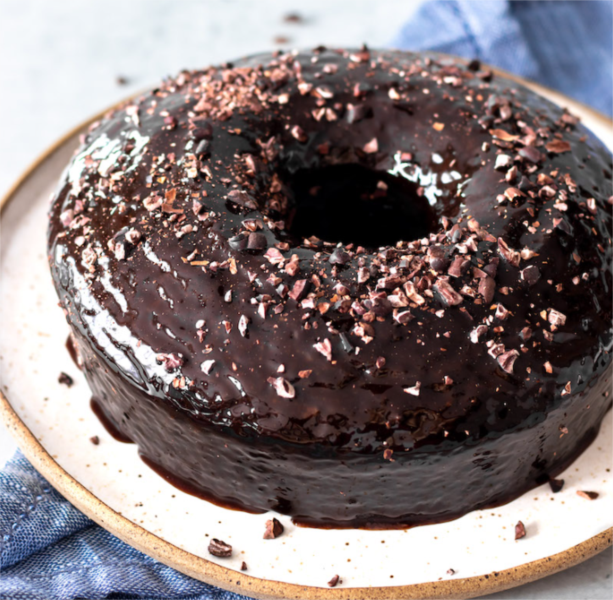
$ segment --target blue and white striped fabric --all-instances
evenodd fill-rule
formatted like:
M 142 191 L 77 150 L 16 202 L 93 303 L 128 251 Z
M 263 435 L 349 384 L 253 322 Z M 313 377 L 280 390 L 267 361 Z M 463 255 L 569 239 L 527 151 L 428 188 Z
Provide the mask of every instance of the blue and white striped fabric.
M 66 501 L 39 475 L 21 454 L 17 453 L 0 473 L 0 599 L 23 600 L 59 600 L 79 598 L 223 600 L 240 600 L 240 596 L 211 587 L 181 574 L 135 550 L 99 527 Z M 393 40 L 393 47 L 415 50 L 428 49 L 479 59 L 555 88 L 610 115 L 612 111 L 612 41 L 613 4 L 609 1 L 558 2 L 456 1 L 435 0 L 424 4 Z

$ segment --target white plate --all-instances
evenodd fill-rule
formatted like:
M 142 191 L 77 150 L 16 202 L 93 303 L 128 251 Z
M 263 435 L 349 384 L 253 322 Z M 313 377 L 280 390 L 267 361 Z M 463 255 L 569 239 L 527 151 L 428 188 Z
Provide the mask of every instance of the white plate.
M 342 577 L 341 588 L 379 588 L 377 597 L 400 597 L 396 587 L 478 577 L 511 569 L 569 550 L 613 527 L 613 481 L 610 474 L 612 450 L 612 416 L 609 412 L 597 440 L 562 476 L 566 486 L 556 495 L 545 485 L 500 508 L 474 512 L 449 523 L 419 527 L 404 531 L 324 530 L 294 527 L 288 518 L 279 515 L 286 533 L 275 541 L 262 541 L 264 523 L 271 515 L 253 515 L 221 508 L 177 490 L 148 468 L 138 457 L 136 446 L 115 442 L 89 409 L 89 388 L 65 348 L 68 329 L 52 285 L 46 258 L 46 213 L 51 192 L 78 142 L 78 132 L 69 135 L 48 154 L 8 196 L 2 215 L 3 248 L 0 263 L 1 292 L 0 371 L 5 398 L 4 419 L 16 430 L 22 447 L 37 466 L 70 499 L 117 534 L 157 558 L 202 579 L 251 593 L 263 594 L 255 581 L 244 587 L 249 578 L 234 574 L 245 560 L 250 576 L 268 581 L 326 588 L 326 594 L 338 592 L 327 588 L 327 583 L 336 573 Z M 607 121 L 570 101 L 566 102 L 603 141 L 613 148 L 613 136 Z M 235 555 L 229 559 L 213 558 L 206 549 L 213 536 L 233 545 Z M 526 525 L 527 537 L 514 541 L 514 524 L 520 520 Z M 186 567 L 185 557 L 216 562 L 226 570 L 205 567 L 203 560 Z M 577 490 L 597 490 L 599 498 L 591 502 L 576 495 Z M 76 381 L 71 389 L 57 382 L 62 370 Z M 267 593 L 279 597 L 290 592 L 282 585 L 272 585 Z M 501 587 L 486 583 L 480 593 Z M 27 427 L 42 448 L 31 439 L 19 420 Z M 101 439 L 97 446 L 89 441 L 95 435 Z M 322 597 L 312 591 L 302 597 Z M 433 593 L 422 587 L 423 596 Z

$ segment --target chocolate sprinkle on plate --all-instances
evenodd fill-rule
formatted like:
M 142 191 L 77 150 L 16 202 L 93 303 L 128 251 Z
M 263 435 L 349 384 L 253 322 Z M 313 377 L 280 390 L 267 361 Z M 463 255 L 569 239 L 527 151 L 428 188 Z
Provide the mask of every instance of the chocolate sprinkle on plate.
M 516 525 L 515 526 L 515 540 L 518 540 L 525 537 L 526 535 L 526 530 L 524 525 L 522 521 L 518 521 Z
M 284 528 L 280 521 L 275 518 L 267 520 L 265 526 L 265 531 L 263 537 L 265 540 L 275 539 L 282 535 L 284 531 Z
M 598 498 L 599 497 L 599 493 L 592 491 L 587 491 L 579 490 L 575 493 L 581 497 L 590 500 L 594 500 Z
M 58 382 L 61 384 L 68 386 L 66 387 L 70 387 L 72 386 L 74 382 L 73 378 L 64 372 L 61 372 L 58 378 Z
M 339 575 L 334 575 L 330 581 L 328 582 L 328 586 L 332 588 L 337 586 L 341 581 Z
M 232 546 L 219 539 L 213 538 L 210 542 L 208 548 L 208 552 L 212 555 L 220 558 L 224 558 L 231 557 L 233 552 Z

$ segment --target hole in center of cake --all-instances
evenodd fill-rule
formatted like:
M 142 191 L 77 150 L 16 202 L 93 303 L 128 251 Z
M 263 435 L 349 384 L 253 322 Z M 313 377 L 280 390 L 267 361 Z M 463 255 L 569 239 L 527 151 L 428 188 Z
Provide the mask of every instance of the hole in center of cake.
M 286 217 L 287 232 L 298 238 L 316 237 L 327 242 L 359 245 L 369 249 L 395 244 L 399 241 L 410 241 L 424 237 L 439 228 L 437 216 L 425 197 L 418 194 L 418 184 L 384 171 L 376 171 L 358 164 L 343 164 L 318 168 L 302 169 L 295 172 L 287 182 L 290 192 L 290 208 Z

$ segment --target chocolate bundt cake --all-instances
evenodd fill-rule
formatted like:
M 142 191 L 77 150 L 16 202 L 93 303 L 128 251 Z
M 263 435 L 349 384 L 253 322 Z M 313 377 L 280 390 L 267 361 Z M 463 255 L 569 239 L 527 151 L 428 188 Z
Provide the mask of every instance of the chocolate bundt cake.
M 611 402 L 612 255 L 611 154 L 574 116 L 533 92 L 473 62 L 433 54 L 317 49 L 305 52 L 262 54 L 203 71 L 183 72 L 135 100 L 122 104 L 90 127 L 56 191 L 50 212 L 48 248 L 52 274 L 98 414 L 122 438 L 136 443 L 145 461 L 178 486 L 220 504 L 256 512 L 275 510 L 302 524 L 338 527 L 397 527 L 441 521 L 511 500 L 565 469 L 592 441 Z

